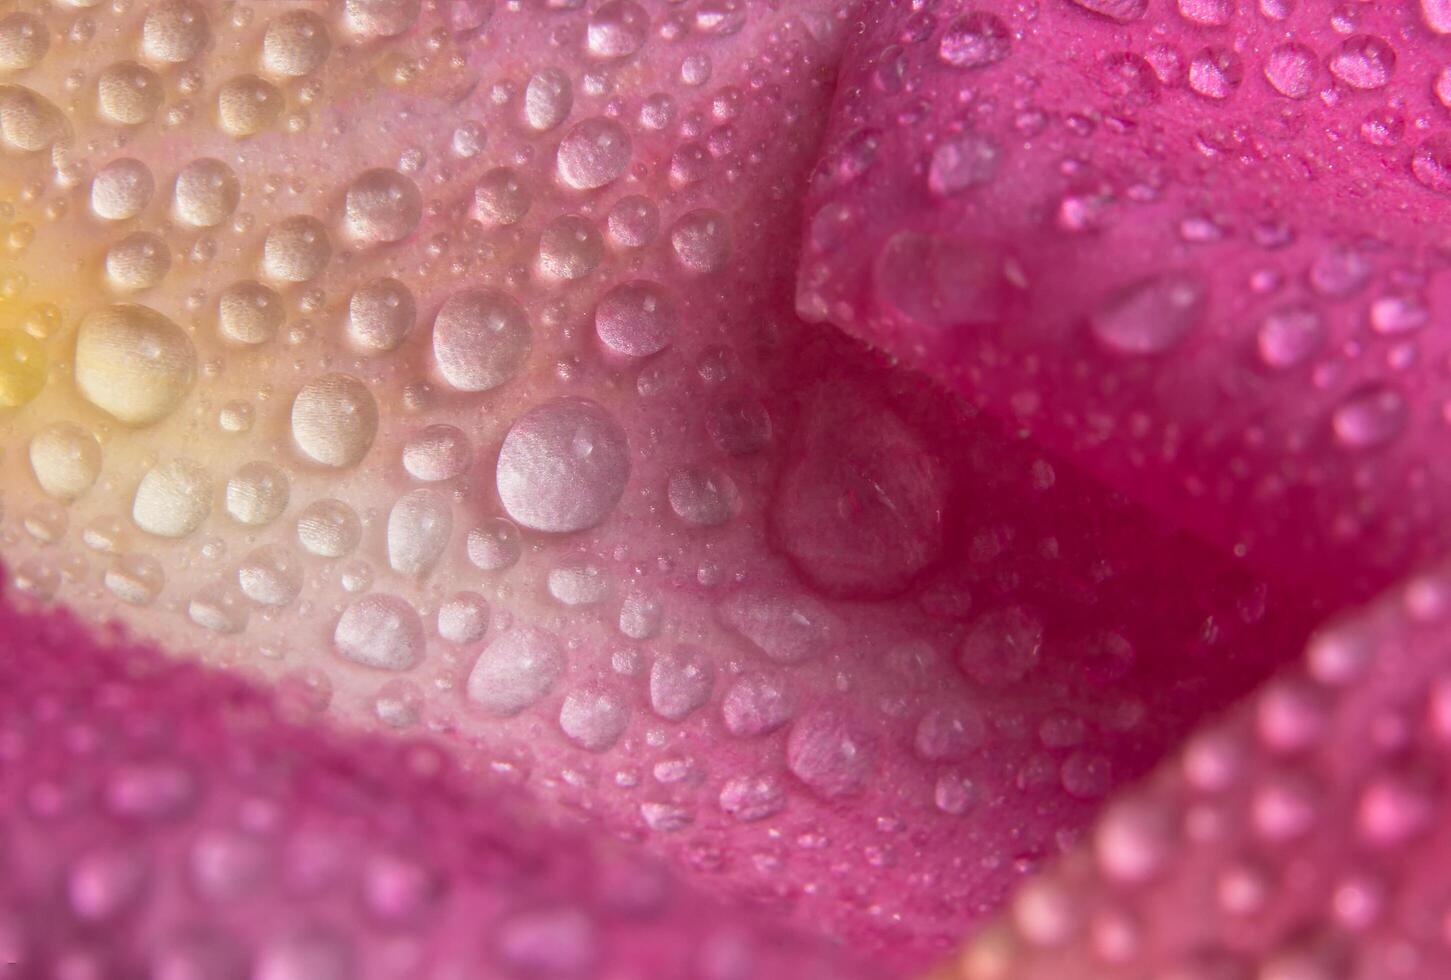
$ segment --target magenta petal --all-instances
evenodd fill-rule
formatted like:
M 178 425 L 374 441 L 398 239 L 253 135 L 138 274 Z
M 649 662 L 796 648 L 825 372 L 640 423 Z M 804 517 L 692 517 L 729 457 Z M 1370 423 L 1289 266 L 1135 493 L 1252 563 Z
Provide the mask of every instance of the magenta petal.
M 1451 544 L 1445 418 L 1448 292 L 1442 232 L 1451 209 L 1444 131 L 1451 97 L 1436 4 L 1130 3 L 1051 0 L 1029 5 L 989 1 L 927 7 L 869 2 L 847 52 L 825 149 L 812 186 L 796 307 L 808 319 L 833 322 L 929 372 L 971 400 L 1284 581 L 1302 580 L 1331 595 L 1363 596 Z
M 1053 871 L 1020 889 L 1005 920 L 983 932 L 944 975 L 973 980 L 1170 977 L 1199 978 L 1281 977 L 1436 978 L 1451 972 L 1451 947 L 1447 940 L 1451 838 L 1448 834 L 1446 744 L 1451 735 L 1451 676 L 1445 634 L 1451 607 L 1451 580 L 1445 565 L 1328 626 L 1311 639 L 1302 664 L 1273 681 L 1224 719 L 1201 730 L 1146 783 L 1111 803 L 1084 844 Z

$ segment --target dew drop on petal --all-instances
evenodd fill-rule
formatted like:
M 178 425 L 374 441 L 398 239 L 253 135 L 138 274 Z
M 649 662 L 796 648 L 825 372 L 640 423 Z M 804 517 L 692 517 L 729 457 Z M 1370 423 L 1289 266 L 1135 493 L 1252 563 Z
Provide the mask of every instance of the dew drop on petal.
M 536 703 L 546 695 L 563 672 L 566 665 L 566 657 L 562 646 L 555 634 L 533 627 L 515 627 L 495 638 L 480 655 L 467 680 L 467 694 L 470 699 L 492 713 L 503 715 L 515 714 Z
M 596 527 L 612 512 L 623 493 L 631 468 L 628 442 L 621 426 L 607 410 L 591 400 L 563 397 L 529 410 L 514 423 L 505 438 L 498 458 L 496 474 L 499 495 L 506 511 L 517 523 L 536 530 L 563 533 Z
M 623 126 L 611 119 L 603 117 L 595 117 L 582 121 L 571 128 L 560 143 L 557 155 L 557 166 L 559 177 L 567 187 L 577 190 L 592 190 L 609 184 L 623 173 L 631 158 L 632 146 L 630 136 Z
M 196 352 L 189 337 L 174 322 L 146 307 L 134 305 L 112 305 L 93 310 L 84 317 L 78 330 L 74 366 L 75 382 L 84 398 L 120 421 L 135 425 L 151 424 L 169 415 L 190 389 L 196 368 Z
M 336 373 L 321 376 L 306 383 L 294 399 L 291 411 L 291 434 L 298 449 L 313 462 L 333 468 L 349 468 L 360 462 L 371 447 L 378 429 L 378 407 L 372 395 L 362 381 L 348 375 Z
M 440 375 L 450 386 L 463 391 L 484 391 L 497 387 L 514 377 L 522 368 L 532 348 L 532 332 L 527 314 L 511 297 L 495 289 L 467 290 L 450 297 L 439 310 L 433 325 L 433 351 Z
M 1206 303 L 1206 289 L 1198 277 L 1188 272 L 1171 272 L 1152 276 L 1129 285 L 1111 296 L 1090 318 L 1089 325 L 1095 337 L 1108 349 L 1118 353 L 1133 355 L 1150 355 L 1163 353 L 1173 348 L 1198 325 L 1204 314 Z
M 339 655 L 345 659 L 363 666 L 389 670 L 406 670 L 416 665 L 422 657 L 425 643 L 423 625 L 416 609 L 406 600 L 398 596 L 376 593 L 356 600 L 343 612 L 334 631 L 334 645 Z

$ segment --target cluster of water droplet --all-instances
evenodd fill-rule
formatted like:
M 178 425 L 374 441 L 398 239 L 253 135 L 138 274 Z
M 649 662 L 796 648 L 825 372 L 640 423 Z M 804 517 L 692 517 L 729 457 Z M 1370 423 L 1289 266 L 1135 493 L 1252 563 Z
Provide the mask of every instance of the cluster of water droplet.
M 818 353 L 784 353 L 809 335 L 775 305 L 795 216 L 773 229 L 776 186 L 788 186 L 816 150 L 805 116 L 827 104 L 819 54 L 830 25 L 711 0 L 675 7 L 616 0 L 596 6 L 348 0 L 325 12 L 282 3 L 218 8 L 185 0 L 136 1 L 0 20 L 0 142 L 25 179 L 2 217 L 23 281 L 1 309 L 0 429 L 5 435 L 3 548 L 20 592 L 126 622 L 173 648 L 270 677 L 303 709 L 387 728 L 518 740 L 562 797 L 584 786 L 629 830 L 688 837 L 686 861 L 701 870 L 771 878 L 792 854 L 848 891 L 832 851 L 839 828 L 871 824 L 850 846 L 859 864 L 921 868 L 920 892 L 942 887 L 907 827 L 966 824 L 986 792 L 1099 800 L 1113 782 L 1102 746 L 1136 727 L 1144 706 L 1128 695 L 1099 718 L 1070 703 L 1016 702 L 1024 680 L 1068 677 L 1079 653 L 1117 677 L 1135 657 L 1131 642 L 1097 626 L 1045 656 L 1050 630 L 1024 584 L 1056 563 L 1059 537 L 992 524 L 949 528 L 950 469 L 912 420 L 875 401 L 872 381 L 831 379 L 797 392 L 795 375 L 818 377 Z M 893 262 L 932 269 L 938 291 L 898 293 L 910 308 L 964 311 L 983 319 L 1017 300 L 1011 265 L 983 249 L 953 250 L 919 236 L 896 242 Z M 1099 338 L 1149 354 L 1173 341 L 1142 321 L 1162 314 L 1183 334 L 1203 316 L 1204 290 L 1187 274 L 1126 289 L 1092 323 Z M 963 447 L 957 464 L 1012 496 L 1054 485 L 1052 466 L 996 445 Z M 1005 148 L 965 135 L 930 166 L 933 193 L 962 193 L 995 179 Z M 1013 41 L 994 16 L 955 24 L 937 43 L 954 71 L 1003 60 Z M 984 872 L 1021 873 L 1038 846 L 951 869 L 959 895 Z M 749 860 L 727 870 L 712 840 L 755 824 Z M 1008 692 L 1009 708 L 985 718 L 982 691 Z M 973 285 L 996 274 L 1009 282 L 986 303 Z M 910 777 L 884 785 L 873 776 L 898 762 Z M 964 567 L 936 577 L 946 550 Z M 855 817 L 835 801 L 868 798 Z M 939 931 L 957 928 L 944 900 Z

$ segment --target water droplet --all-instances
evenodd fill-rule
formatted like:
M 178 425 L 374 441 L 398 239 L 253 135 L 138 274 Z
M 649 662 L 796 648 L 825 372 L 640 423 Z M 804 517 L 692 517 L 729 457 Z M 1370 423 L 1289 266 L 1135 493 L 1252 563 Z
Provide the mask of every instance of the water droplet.
M 497 488 L 506 512 L 520 524 L 536 530 L 562 533 L 587 529 L 601 523 L 618 504 L 630 472 L 629 446 L 623 430 L 609 412 L 595 402 L 576 398 L 561 398 L 530 409 L 514 423 L 504 440 L 497 463 Z
M 1229 23 L 1233 13 L 1234 5 L 1232 0 L 1178 0 L 1178 8 L 1180 15 L 1190 22 L 1204 26 L 1223 26 Z
M 674 721 L 682 720 L 704 705 L 709 698 L 714 682 L 714 669 L 705 653 L 694 647 L 678 646 L 658 656 L 650 672 L 650 703 L 655 712 L 664 718 Z
M 362 173 L 347 188 L 344 203 L 344 222 L 347 233 L 356 243 L 375 244 L 397 242 L 409 235 L 418 224 L 422 213 L 422 199 L 418 187 L 412 180 L 395 170 L 384 168 L 375 168 Z
M 872 738 L 857 722 L 841 712 L 833 709 L 821 709 L 801 717 L 793 725 L 787 740 L 786 754 L 788 767 L 793 774 L 821 797 L 832 798 L 853 794 L 861 790 L 874 769 L 875 753 Z
M 1243 62 L 1238 54 L 1227 48 L 1212 47 L 1200 50 L 1190 62 L 1188 77 L 1190 88 L 1204 97 L 1219 100 L 1227 99 L 1237 90 L 1243 78 Z
M 357 545 L 361 537 L 361 523 L 353 509 L 341 501 L 325 499 L 310 504 L 297 516 L 296 529 L 299 542 L 308 552 L 319 557 L 336 558 L 349 554 Z
M 0 330 L 0 407 L 14 408 L 28 403 L 38 396 L 46 384 L 48 363 L 45 349 L 38 340 L 18 329 Z
M 539 269 L 544 276 L 556 279 L 573 280 L 587 275 L 597 267 L 604 254 L 603 239 L 592 222 L 577 215 L 563 215 L 549 222 L 541 232 L 539 247 Z
M 719 271 L 729 258 L 731 249 L 728 225 L 724 215 L 714 209 L 699 209 L 688 212 L 676 221 L 671 230 L 671 244 L 677 262 L 688 272 L 703 274 Z
M 402 457 L 404 469 L 415 479 L 426 482 L 437 482 L 451 480 L 463 474 L 471 463 L 472 449 L 464 432 L 453 425 L 436 424 L 427 426 L 410 436 L 403 448 Z
M 1093 844 L 1100 868 L 1111 879 L 1131 884 L 1147 881 L 1157 875 L 1172 854 L 1176 839 L 1173 815 L 1165 806 L 1153 800 L 1131 798 L 1117 803 L 1109 808 L 1096 828 Z
M 1261 322 L 1257 334 L 1257 345 L 1261 359 L 1266 366 L 1277 369 L 1287 369 L 1303 363 L 1320 349 L 1324 342 L 1325 332 L 1320 315 L 1309 307 L 1293 306 L 1269 312 Z
M 453 594 L 439 608 L 437 616 L 437 628 L 440 637 L 450 643 L 465 645 L 480 641 L 486 633 L 489 622 L 489 606 L 479 593 L 465 591 Z
M 609 0 L 597 8 L 590 18 L 586 33 L 586 44 L 590 54 L 598 58 L 614 59 L 627 57 L 638 51 L 645 42 L 650 27 L 650 18 L 644 9 L 630 0 Z
M 944 515 L 948 490 L 945 472 L 918 435 L 895 414 L 861 399 L 823 391 L 805 414 L 798 439 L 799 454 L 782 472 L 770 513 L 777 540 L 803 575 L 817 588 L 837 596 L 886 596 L 902 590 L 941 553 Z
M 594 117 L 576 124 L 561 141 L 557 153 L 557 167 L 559 176 L 565 185 L 576 190 L 592 190 L 609 184 L 623 173 L 631 158 L 632 146 L 629 134 L 617 121 L 603 117 Z
M 285 549 L 271 544 L 250 552 L 237 567 L 237 580 L 242 593 L 258 604 L 281 608 L 291 604 L 299 594 L 302 587 L 301 570 L 295 557 Z
M 453 295 L 440 308 L 433 325 L 433 349 L 439 372 L 449 385 L 462 391 L 484 391 L 497 387 L 514 377 L 522 368 L 532 348 L 532 332 L 527 314 L 512 298 L 495 289 L 471 290 Z
M 875 283 L 884 304 L 898 315 L 919 324 L 935 328 L 988 326 L 1001 322 L 1016 299 L 1019 288 L 1009 277 L 1009 258 L 996 246 L 964 239 L 901 230 L 885 242 L 875 262 Z
M 783 811 L 787 804 L 787 791 L 781 779 L 773 774 L 759 774 L 757 775 L 732 777 L 722 784 L 718 800 L 721 811 L 743 822 L 752 822 L 766 819 Z
M 102 461 L 101 447 L 95 436 L 88 430 L 74 423 L 62 422 L 49 425 L 37 432 L 29 443 L 29 459 L 35 478 L 45 493 L 60 500 L 70 501 L 84 494 L 98 478 Z
M 378 278 L 365 283 L 354 291 L 350 299 L 348 314 L 345 325 L 345 337 L 350 347 L 359 353 L 372 355 L 394 351 L 401 344 L 413 327 L 416 316 L 416 304 L 412 293 L 402 282 L 392 278 Z
M 655 204 L 647 198 L 639 195 L 628 195 L 619 199 L 611 209 L 607 217 L 608 232 L 618 245 L 629 248 L 641 248 L 653 242 L 659 231 L 659 211 Z
M 400 497 L 390 510 L 387 527 L 387 548 L 390 565 L 394 571 L 407 575 L 424 575 L 435 565 L 446 547 L 452 531 L 452 512 L 448 502 L 443 496 L 429 489 L 417 489 Z
M 133 502 L 132 517 L 137 526 L 149 533 L 166 538 L 182 538 L 196 530 L 211 512 L 212 482 L 204 467 L 187 459 L 175 459 L 158 464 L 147 471 L 138 485 Z
M 609 350 L 629 357 L 646 357 L 665 349 L 672 341 L 678 325 L 678 317 L 673 297 L 663 286 L 649 280 L 633 280 L 611 288 L 598 302 L 595 312 L 595 327 L 597 335 Z
M 767 659 L 784 664 L 795 664 L 821 655 L 835 639 L 843 624 L 824 604 L 808 596 L 782 594 L 775 590 L 746 588 L 724 599 L 717 608 L 717 616 L 721 622 L 754 645 Z
M 558 602 L 567 606 L 584 606 L 596 604 L 604 600 L 608 594 L 610 583 L 597 566 L 585 563 L 575 563 L 552 568 L 547 575 L 547 591 Z
M 277 87 L 256 75 L 246 74 L 228 80 L 218 90 L 216 103 L 218 123 L 227 135 L 238 138 L 254 135 L 272 126 L 280 115 L 285 105 L 284 97 Z
M 282 220 L 268 230 L 263 246 L 262 269 L 266 276 L 272 280 L 289 283 L 305 282 L 319 276 L 331 258 L 332 248 L 326 230 L 317 219 L 304 215 L 297 215 Z
M 942 141 L 933 149 L 928 170 L 928 186 L 933 195 L 950 196 L 988 183 L 996 176 L 1002 154 L 998 143 L 989 137 L 974 132 Z
M 38 93 L 22 86 L 0 85 L 0 146 L 19 153 L 34 153 L 46 149 L 67 133 L 68 125 L 65 115 L 54 105 Z
M 1074 4 L 1084 10 L 1124 23 L 1141 19 L 1148 8 L 1148 0 L 1071 0 Z
M 97 111 L 107 122 L 120 126 L 138 126 L 150 120 L 163 101 L 165 93 L 161 79 L 154 72 L 134 62 L 124 61 L 108 66 L 97 76 Z
M 591 685 L 571 692 L 562 702 L 559 718 L 560 727 L 566 736 L 581 747 L 589 751 L 602 752 L 612 747 L 627 728 L 630 716 L 629 703 L 617 693 L 603 686 Z
M 378 409 L 372 395 L 362 382 L 350 376 L 336 373 L 321 376 L 306 383 L 295 398 L 291 410 L 291 432 L 296 446 L 309 459 L 322 465 L 337 468 L 349 468 L 360 462 L 372 446 L 378 427 Z
M 1388 84 L 1395 68 L 1396 58 L 1394 49 L 1383 39 L 1369 35 L 1359 34 L 1346 38 L 1329 60 L 1329 67 L 1332 74 L 1347 85 L 1357 90 L 1373 90 L 1382 88 Z
M 416 609 L 406 600 L 397 596 L 379 593 L 366 596 L 354 602 L 344 611 L 334 631 L 334 644 L 339 655 L 352 662 L 363 666 L 389 670 L 408 670 L 422 659 L 425 644 L 423 626 Z
M 685 522 L 699 526 L 719 526 L 729 521 L 740 509 L 740 497 L 734 482 L 725 471 L 714 467 L 698 466 L 687 466 L 672 471 L 667 486 L 667 495 L 672 511 Z
M 467 536 L 466 550 L 470 561 L 479 569 L 490 572 L 503 570 L 515 564 L 521 555 L 520 535 L 517 527 L 510 521 L 500 518 L 494 518 L 470 530 Z
M 164 279 L 171 266 L 171 251 L 161 237 L 152 233 L 138 231 L 130 234 L 110 246 L 105 253 L 104 262 L 105 277 L 112 288 L 119 292 L 136 292 L 154 287 Z
M 980 11 L 975 11 L 956 18 L 949 23 L 939 42 L 938 57 L 946 64 L 959 69 L 980 68 L 1000 61 L 1010 53 L 1012 39 L 1007 26 L 998 16 Z
M 50 47 L 50 34 L 43 21 L 31 13 L 14 12 L 0 19 L 0 71 L 11 72 L 24 70 L 38 64 L 44 57 Z
M 366 38 L 386 38 L 398 36 L 408 30 L 417 19 L 420 8 L 420 0 L 345 0 L 343 7 L 343 23 L 350 33 Z
M 151 200 L 155 190 L 155 180 L 149 168 L 142 162 L 133 158 L 122 158 L 113 161 L 98 170 L 92 180 L 90 192 L 90 206 L 93 213 L 106 220 L 120 221 L 136 217 Z
M 263 37 L 261 67 L 269 74 L 287 77 L 300 77 L 309 74 L 322 66 L 331 51 L 331 41 L 322 18 L 310 11 L 296 10 L 282 14 L 269 22 Z
M 562 646 L 553 634 L 534 627 L 516 627 L 495 638 L 481 654 L 467 679 L 468 698 L 493 713 L 503 715 L 515 714 L 536 703 L 546 695 L 565 669 L 566 659 Z
M 980 713 L 969 705 L 963 704 L 929 710 L 922 718 L 915 731 L 914 748 L 920 757 L 929 761 L 960 761 L 985 742 L 987 733 L 986 722 Z
M 191 386 L 196 364 L 196 352 L 189 338 L 175 323 L 147 307 L 132 305 L 114 305 L 93 310 L 84 317 L 78 330 L 74 369 L 75 381 L 82 395 L 90 402 L 120 421 L 136 425 L 151 424 L 171 413 Z
M 1119 353 L 1137 355 L 1160 354 L 1173 348 L 1199 324 L 1207 304 L 1206 288 L 1196 275 L 1186 272 L 1170 272 L 1153 276 L 1131 284 L 1111 296 L 1090 319 L 1089 324 L 1094 336 L 1109 349 Z
M 1037 617 L 1021 606 L 1011 606 L 979 616 L 965 635 L 958 652 L 958 665 L 974 681 L 988 687 L 999 687 L 1020 682 L 1038 663 L 1043 637 L 1043 625 Z
M 721 706 L 722 717 L 728 732 L 738 737 L 749 737 L 766 734 L 782 727 L 792 719 L 795 713 L 795 700 L 782 679 L 759 673 L 750 673 L 734 681 L 723 695 Z
M 1340 444 L 1350 450 L 1367 450 L 1383 446 L 1393 439 L 1404 429 L 1410 409 L 1400 391 L 1385 385 L 1373 383 L 1350 394 L 1332 414 L 1332 428 Z
M 1264 68 L 1265 77 L 1277 92 L 1289 98 L 1300 99 L 1307 97 L 1315 89 L 1317 61 L 1314 51 L 1304 44 L 1293 42 L 1285 42 L 1275 47 L 1267 57 Z
M 153 602 L 164 586 L 165 577 L 159 561 L 147 555 L 130 554 L 119 557 L 104 574 L 103 580 L 107 589 L 120 600 L 133 606 L 143 606 Z
M 516 171 L 507 167 L 499 167 L 486 172 L 475 185 L 473 214 L 481 221 L 499 225 L 512 225 L 521 220 L 528 211 L 532 202 L 531 194 Z
M 225 504 L 227 512 L 240 523 L 251 526 L 263 526 L 279 518 L 286 507 L 290 492 L 287 476 L 281 468 L 263 461 L 256 461 L 242 465 L 227 482 L 225 493 Z
M 235 211 L 241 196 L 240 182 L 230 167 L 222 161 L 212 158 L 200 158 L 188 162 L 178 173 L 173 187 L 172 202 L 172 213 L 179 222 L 192 227 L 209 228 L 221 224 Z
M 284 322 L 285 311 L 281 297 L 272 289 L 254 281 L 244 280 L 232 284 L 221 292 L 218 302 L 218 334 L 227 343 L 239 346 L 257 346 L 272 340 Z
M 152 6 L 143 21 L 140 46 L 142 55 L 149 60 L 162 63 L 177 64 L 191 60 L 201 53 L 210 42 L 209 24 L 203 9 L 189 0 L 165 0 Z

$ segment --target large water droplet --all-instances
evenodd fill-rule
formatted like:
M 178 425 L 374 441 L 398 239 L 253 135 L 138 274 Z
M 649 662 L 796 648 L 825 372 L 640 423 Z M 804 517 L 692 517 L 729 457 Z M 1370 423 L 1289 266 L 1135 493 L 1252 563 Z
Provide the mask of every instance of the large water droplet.
M 227 482 L 225 493 L 225 504 L 227 512 L 240 523 L 251 526 L 263 526 L 280 517 L 286 507 L 290 493 L 288 478 L 282 469 L 268 462 L 256 461 L 242 465 Z
M 651 669 L 649 690 L 651 707 L 662 717 L 674 721 L 680 721 L 707 703 L 714 681 L 714 669 L 705 653 L 695 647 L 679 646 L 658 656 Z
M 305 214 L 282 219 L 268 230 L 263 246 L 262 269 L 267 277 L 276 281 L 291 283 L 304 282 L 319 276 L 331 258 L 332 247 L 325 228 L 317 219 Z
M 1344 447 L 1354 450 L 1368 450 L 1387 444 L 1404 429 L 1409 411 L 1405 398 L 1398 390 L 1383 384 L 1374 383 L 1355 391 L 1344 400 L 1332 415 L 1332 427 L 1337 439 Z
M 546 68 L 532 75 L 525 89 L 524 106 L 525 123 L 537 131 L 547 131 L 562 123 L 568 116 L 573 104 L 573 88 L 568 74 L 557 68 Z
M 137 488 L 133 503 L 132 516 L 138 527 L 149 533 L 168 538 L 182 538 L 196 530 L 209 514 L 211 508 L 212 482 L 205 469 L 195 462 L 184 459 L 175 459 L 155 465 L 143 476 Z
M 291 409 L 291 431 L 295 444 L 307 458 L 322 465 L 337 468 L 352 467 L 362 460 L 372 445 L 378 426 L 378 409 L 372 395 L 362 382 L 350 376 L 336 373 L 321 376 L 306 383 L 295 398 Z
M 721 703 L 722 718 L 728 731 L 739 738 L 766 734 L 782 727 L 791 720 L 795 712 L 795 699 L 782 679 L 764 674 L 752 673 L 738 679 L 726 690 Z
M 1206 304 L 1206 290 L 1199 277 L 1187 272 L 1170 272 L 1156 275 L 1129 285 L 1111 296 L 1090 319 L 1089 324 L 1094 336 L 1109 349 L 1119 353 L 1137 355 L 1159 354 L 1171 349 L 1196 327 L 1203 315 Z
M 270 74 L 288 77 L 300 77 L 313 72 L 325 62 L 331 49 L 331 41 L 322 18 L 309 10 L 298 10 L 287 12 L 271 20 L 264 32 L 260 66 Z
M 361 522 L 351 507 L 341 501 L 325 499 L 310 504 L 298 515 L 296 526 L 298 541 L 309 553 L 326 558 L 337 558 L 347 555 L 356 547 L 361 537 Z
M 29 459 L 33 472 L 43 491 L 55 498 L 68 501 L 77 498 L 87 491 L 99 475 L 102 461 L 102 454 L 99 442 L 91 432 L 74 423 L 61 422 L 52 424 L 38 431 L 32 438 L 29 445 Z
M 470 673 L 467 684 L 468 698 L 491 712 L 503 715 L 515 714 L 536 703 L 546 695 L 564 670 L 567 658 L 556 635 L 535 627 L 516 627 L 494 639 L 483 652 Z
M 142 426 L 159 420 L 172 412 L 191 386 L 197 357 L 191 340 L 175 323 L 149 308 L 133 305 L 117 305 L 100 308 L 86 315 L 78 330 L 74 370 L 76 385 L 87 400 L 120 421 Z
M 92 180 L 90 192 L 90 206 L 93 213 L 106 220 L 119 221 L 133 218 L 145 208 L 152 198 L 155 188 L 155 180 L 149 168 L 142 162 L 133 158 L 121 158 L 107 164 L 96 172 Z
M 347 233 L 355 242 L 366 244 L 392 243 L 401 240 L 411 233 L 418 224 L 422 213 L 422 198 L 417 185 L 410 179 L 393 169 L 377 168 L 363 172 L 347 188 L 344 204 L 344 222 Z
M 598 302 L 595 312 L 595 331 L 608 350 L 625 356 L 644 357 L 659 352 L 670 344 L 677 328 L 677 314 L 673 297 L 663 286 L 648 280 L 634 280 L 613 287 Z
M 590 751 L 603 751 L 613 746 L 628 725 L 630 714 L 629 703 L 617 693 L 603 686 L 593 685 L 576 690 L 567 695 L 560 709 L 559 724 L 565 735 L 577 744 Z
M 498 290 L 482 289 L 458 293 L 448 299 L 439 310 L 433 325 L 433 350 L 439 373 L 450 386 L 463 391 L 484 391 L 497 387 L 515 376 L 524 365 L 532 347 L 532 332 L 526 312 L 511 298 Z
M 351 296 L 344 334 L 350 347 L 359 353 L 378 354 L 394 350 L 401 344 L 413 327 L 416 316 L 416 304 L 412 293 L 402 282 L 392 278 L 378 278 L 370 281 L 357 288 Z
M 597 8 L 591 16 L 586 33 L 586 44 L 589 51 L 594 57 L 611 59 L 627 57 L 639 50 L 647 38 L 650 24 L 650 17 L 643 8 L 630 0 L 608 0 Z
M 997 16 L 981 11 L 974 11 L 950 21 L 939 42 L 938 57 L 946 64 L 963 69 L 983 67 L 1002 60 L 1010 53 L 1012 38 L 1006 24 Z
M 151 61 L 174 64 L 188 61 L 202 53 L 210 41 L 210 30 L 203 8 L 190 0 L 165 0 L 152 6 L 143 21 L 140 46 L 142 55 Z
M 212 158 L 199 158 L 187 163 L 177 174 L 173 188 L 172 213 L 177 220 L 186 225 L 205 228 L 214 227 L 227 219 L 235 210 L 240 200 L 240 182 L 230 167 L 222 161 Z
M 768 659 L 782 664 L 794 664 L 820 656 L 835 639 L 842 624 L 822 603 L 808 596 L 783 594 L 777 590 L 764 588 L 745 588 L 724 599 L 716 609 L 720 621 L 749 641 Z
M 591 528 L 604 520 L 619 502 L 630 472 L 629 446 L 622 428 L 608 411 L 593 401 L 575 398 L 562 398 L 538 406 L 521 416 L 506 435 L 498 459 L 496 475 L 499 495 L 506 510 L 518 523 L 536 530 L 563 533 Z
M 793 726 L 787 740 L 787 764 L 792 773 L 821 797 L 832 798 L 853 794 L 863 788 L 874 767 L 874 745 L 871 736 L 856 722 L 843 713 L 833 709 L 820 709 L 798 719 Z
M 394 571 L 408 575 L 422 575 L 429 571 L 442 555 L 452 531 L 452 512 L 447 499 L 432 490 L 418 489 L 402 496 L 390 510 L 387 527 L 387 545 L 389 562 Z
M 1382 88 L 1388 84 L 1394 71 L 1396 60 L 1395 50 L 1384 40 L 1370 35 L 1358 34 L 1345 39 L 1329 60 L 1330 71 L 1341 81 L 1353 88 L 1361 90 L 1373 90 Z
M 568 132 L 560 143 L 557 154 L 557 167 L 560 178 L 566 186 L 578 190 L 590 190 L 605 186 L 620 176 L 631 159 L 632 146 L 629 134 L 617 121 L 603 117 L 596 117 L 579 122 Z
M 422 622 L 415 608 L 402 597 L 384 594 L 372 594 L 357 600 L 344 611 L 334 631 L 334 644 L 339 654 L 347 660 L 364 666 L 390 670 L 406 670 L 416 665 L 422 657 L 425 642 Z
M 285 309 L 281 298 L 275 290 L 254 281 L 246 280 L 234 283 L 223 290 L 219 297 L 217 327 L 219 336 L 227 343 L 239 346 L 257 346 L 272 340 L 285 320 Z

